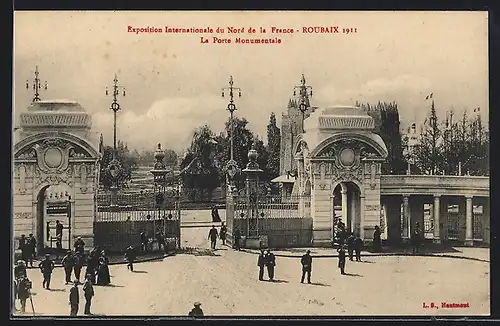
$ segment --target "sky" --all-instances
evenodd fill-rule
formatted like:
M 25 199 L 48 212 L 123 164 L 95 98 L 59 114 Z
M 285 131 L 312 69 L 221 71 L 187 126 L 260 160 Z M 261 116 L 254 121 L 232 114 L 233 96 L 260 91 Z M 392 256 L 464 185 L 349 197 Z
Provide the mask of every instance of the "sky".
M 414 120 L 423 120 L 431 104 L 424 98 L 432 92 L 438 116 L 443 117 L 451 107 L 459 114 L 466 108 L 480 107 L 483 118 L 488 119 L 488 25 L 486 12 L 205 12 L 90 11 L 66 12 L 38 11 L 34 12 L 14 12 L 14 121 L 30 105 L 34 93 L 26 88 L 26 79 L 31 81 L 37 64 L 42 82 L 47 81 L 48 89 L 40 91 L 42 100 L 65 99 L 78 101 L 92 116 L 92 131 L 103 134 L 105 144 L 112 145 L 113 116 L 110 106 L 112 99 L 105 95 L 106 87 L 111 88 L 115 72 L 120 84 L 126 88 L 126 97 L 118 97 L 122 110 L 117 113 L 118 139 L 127 142 L 130 148 L 154 150 L 159 141 L 166 148 L 182 151 L 188 146 L 194 129 L 207 122 L 218 135 L 229 115 L 227 110 L 228 98 L 221 98 L 221 88 L 228 87 L 229 75 L 233 76 L 235 87 L 241 88 L 242 97 L 234 99 L 238 109 L 234 115 L 249 119 L 249 127 L 264 139 L 271 112 L 275 112 L 279 124 L 302 73 L 313 90 L 312 105 L 322 107 L 332 105 L 353 105 L 357 102 L 397 101 L 402 123 L 406 125 Z M 177 28 L 212 28 L 214 33 L 200 34 L 165 33 L 165 26 Z M 281 44 L 235 44 L 235 38 L 280 38 Z M 338 26 L 339 33 L 303 33 L 303 26 Z M 129 33 L 129 27 L 134 28 L 154 27 L 163 29 L 162 33 Z M 272 27 L 295 30 L 293 34 L 271 34 Z M 213 36 L 232 40 L 231 44 L 211 44 Z M 228 27 L 245 28 L 244 34 L 228 34 Z M 265 34 L 246 32 L 250 27 L 267 29 Z M 210 40 L 208 44 L 201 44 L 200 36 Z M 217 27 L 223 28 L 226 33 L 216 33 Z M 342 33 L 344 28 L 356 32 Z

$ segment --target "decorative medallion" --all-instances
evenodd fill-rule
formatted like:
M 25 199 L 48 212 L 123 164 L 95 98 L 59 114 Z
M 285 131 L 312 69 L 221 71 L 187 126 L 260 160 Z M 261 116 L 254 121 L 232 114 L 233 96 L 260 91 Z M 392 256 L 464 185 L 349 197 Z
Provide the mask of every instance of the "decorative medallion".
M 355 151 L 350 148 L 344 148 L 340 153 L 340 162 L 345 166 L 352 166 L 355 162 Z
M 226 170 L 229 176 L 232 178 L 236 175 L 238 171 L 238 167 L 237 162 L 233 160 L 229 160 L 226 165 Z
M 47 166 L 54 169 L 60 167 L 63 162 L 63 154 L 60 149 L 54 147 L 50 147 L 45 151 L 44 156 L 44 161 Z

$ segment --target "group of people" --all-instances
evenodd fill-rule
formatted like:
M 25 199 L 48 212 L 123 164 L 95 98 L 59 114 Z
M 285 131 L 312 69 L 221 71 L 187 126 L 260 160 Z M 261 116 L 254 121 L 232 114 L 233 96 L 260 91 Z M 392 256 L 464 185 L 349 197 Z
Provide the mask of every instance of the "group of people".
M 223 245 L 225 245 L 227 233 L 227 227 L 223 221 L 221 225 L 220 231 L 217 231 L 214 224 L 209 231 L 208 238 L 210 240 L 212 249 L 216 249 L 216 245 L 217 239 L 218 238 L 221 240 Z
M 154 250 L 153 245 L 153 241 L 152 237 L 150 240 L 147 230 L 143 230 L 140 235 L 141 243 L 141 252 L 146 253 Z M 163 249 L 166 254 L 167 250 L 167 245 L 165 237 L 165 234 L 160 230 L 158 230 L 155 235 L 155 239 L 158 246 L 159 251 Z
M 269 280 L 272 281 L 274 280 L 274 269 L 276 265 L 276 260 L 275 256 L 271 251 L 270 249 L 264 250 L 262 248 L 258 258 L 257 266 L 259 267 L 259 280 L 262 281 L 264 280 L 264 268 L 266 267 L 267 269 Z
M 90 252 L 87 261 L 87 266 L 85 275 L 86 279 L 90 279 L 93 284 L 105 286 L 109 285 L 111 282 L 110 278 L 109 265 L 109 259 L 106 254 L 104 250 L 102 250 L 98 247 L 94 247 Z

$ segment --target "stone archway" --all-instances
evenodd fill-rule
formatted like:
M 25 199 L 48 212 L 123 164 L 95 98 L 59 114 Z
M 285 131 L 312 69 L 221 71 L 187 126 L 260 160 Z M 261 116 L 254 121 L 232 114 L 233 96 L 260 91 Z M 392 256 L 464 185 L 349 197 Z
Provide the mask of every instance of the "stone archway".
M 335 233 L 335 227 L 340 219 L 345 225 L 347 233 L 353 232 L 355 234 L 359 234 L 361 222 L 361 189 L 357 182 L 347 181 L 345 182 L 338 182 L 336 186 L 334 184 L 331 199 L 332 207 L 332 240 Z
M 54 209 L 54 213 L 47 212 L 46 190 L 57 186 L 65 188 L 64 195 L 68 194 L 66 201 L 70 208 L 67 213 L 71 218 L 67 226 L 72 232 L 68 235 L 67 244 L 71 243 L 74 236 L 81 236 L 87 244 L 93 245 L 93 224 L 95 208 L 94 200 L 98 176 L 100 155 L 96 148 L 86 139 L 71 133 L 56 131 L 50 131 L 33 134 L 19 141 L 14 147 L 14 181 L 13 185 L 14 201 L 14 237 L 17 238 L 22 234 L 36 233 L 37 245 L 45 247 L 47 243 L 46 226 L 47 218 L 56 220 L 59 213 L 62 218 L 65 214 Z

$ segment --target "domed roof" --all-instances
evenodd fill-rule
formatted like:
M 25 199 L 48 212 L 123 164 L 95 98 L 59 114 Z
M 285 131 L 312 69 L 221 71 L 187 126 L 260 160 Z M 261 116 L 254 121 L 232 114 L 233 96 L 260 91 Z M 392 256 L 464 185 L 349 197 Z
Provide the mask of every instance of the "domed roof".
M 334 106 L 330 106 L 322 109 L 322 115 L 347 116 L 368 116 L 367 112 L 362 108 L 361 107 L 345 105 L 336 105 Z
M 374 127 L 374 120 L 363 108 L 354 106 L 342 105 L 336 105 L 322 108 L 315 110 L 304 122 L 304 128 L 306 132 L 316 130 L 323 131 L 329 131 L 331 132 L 341 130 L 358 130 L 371 131 Z
M 87 112 L 79 103 L 75 101 L 59 99 L 60 100 L 50 100 L 33 102 L 28 108 L 28 112 L 41 111 L 50 111 L 50 112 L 54 111 L 63 112 Z

